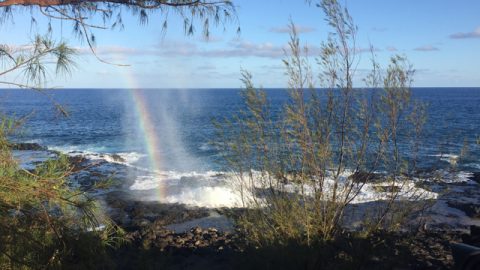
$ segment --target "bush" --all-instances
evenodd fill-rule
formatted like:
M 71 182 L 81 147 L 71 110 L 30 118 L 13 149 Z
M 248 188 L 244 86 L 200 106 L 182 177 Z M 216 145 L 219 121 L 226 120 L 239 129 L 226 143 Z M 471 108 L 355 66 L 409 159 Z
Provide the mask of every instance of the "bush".
M 7 139 L 16 129 L 18 122 L 4 117 L 0 122 L 0 269 L 36 269 L 40 268 L 57 269 L 67 268 L 72 269 L 79 268 L 85 269 L 109 264 L 106 256 L 106 247 L 116 244 L 116 238 L 122 232 L 112 224 L 101 212 L 92 198 L 88 196 L 86 192 L 72 187 L 68 181 L 68 176 L 74 172 L 73 167 L 66 156 L 62 155 L 55 159 L 44 162 L 31 171 L 21 168 L 12 155 L 11 146 Z
M 357 29 L 347 10 L 342 8 L 336 0 L 323 0 L 320 5 L 327 16 L 327 23 L 334 29 L 326 42 L 322 44 L 320 56 L 318 57 L 320 89 L 315 88 L 313 71 L 308 58 L 308 49 L 301 47 L 295 27 L 292 22 L 289 49 L 284 62 L 288 79 L 288 101 L 279 112 L 272 108 L 265 91 L 254 86 L 251 74 L 244 70 L 242 80 L 245 86 L 242 92 L 246 109 L 230 120 L 226 120 L 217 125 L 225 160 L 236 178 L 243 205 L 250 209 L 238 219 L 238 224 L 255 245 L 287 244 L 293 240 L 309 245 L 319 239 L 323 241 L 330 240 L 356 221 L 355 229 L 367 233 L 381 229 L 399 229 L 409 215 L 425 208 L 425 204 L 404 204 L 400 201 L 422 201 L 428 197 L 424 190 L 417 189 L 410 177 L 415 170 L 418 141 L 425 119 L 423 105 L 412 100 L 410 90 L 414 71 L 404 56 L 393 56 L 384 75 L 372 54 L 372 72 L 364 79 L 369 89 L 356 89 L 353 83 L 358 57 L 355 45 Z M 363 200 L 358 195 L 368 188 L 377 195 L 376 201 L 360 210 L 360 222 L 350 203 Z

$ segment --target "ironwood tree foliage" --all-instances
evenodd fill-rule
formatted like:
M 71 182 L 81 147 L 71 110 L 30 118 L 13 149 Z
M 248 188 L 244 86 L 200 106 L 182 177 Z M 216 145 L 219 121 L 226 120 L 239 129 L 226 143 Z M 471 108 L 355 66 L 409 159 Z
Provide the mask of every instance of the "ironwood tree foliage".
M 82 269 L 108 269 L 112 266 L 106 255 L 107 248 L 123 242 L 122 231 L 105 216 L 87 190 L 73 187 L 69 180 L 69 176 L 77 172 L 67 157 L 62 155 L 37 165 L 33 170 L 23 169 L 13 157 L 10 139 L 22 124 L 23 120 L 3 115 L 0 119 L 0 269 L 7 269 Z M 49 74 L 61 75 L 74 73 L 76 51 L 64 42 L 55 42 L 51 30 L 53 19 L 72 23 L 73 31 L 86 42 L 95 55 L 95 40 L 94 29 L 124 28 L 122 17 L 126 11 L 138 17 L 141 24 L 148 23 L 148 16 L 161 15 L 165 22 L 159 27 L 166 29 L 169 16 L 180 16 L 184 22 L 184 32 L 188 35 L 194 34 L 196 25 L 201 25 L 203 35 L 208 37 L 210 27 L 221 25 L 236 20 L 234 6 L 230 1 L 188 0 L 158 0 L 148 1 L 122 0 L 92 1 L 78 0 L 22 0 L 16 1 L 6 0 L 0 2 L 0 20 L 5 24 L 14 21 L 16 14 L 26 11 L 30 12 L 32 23 L 37 23 L 38 16 L 45 16 L 49 21 L 48 34 L 35 36 L 30 44 L 20 45 L 0 44 L 0 86 L 9 86 L 35 90 L 50 97 L 46 87 Z M 53 104 L 66 116 L 66 111 L 52 99 Z M 12 74 L 19 75 L 10 81 L 7 76 Z M 106 186 L 98 184 L 91 188 L 103 188 Z
M 326 21 L 332 30 L 326 41 L 322 44 L 320 54 L 317 58 L 319 89 L 315 88 L 314 72 L 308 56 L 308 48 L 302 47 L 295 27 L 292 22 L 289 49 L 283 62 L 288 80 L 288 100 L 281 109 L 273 108 L 265 91 L 254 86 L 251 73 L 243 72 L 245 110 L 218 126 L 220 143 L 229 168 L 235 173 L 243 205 L 249 208 L 239 219 L 239 224 L 256 245 L 287 244 L 295 240 L 308 245 L 315 241 L 332 239 L 354 220 L 357 228 L 366 233 L 380 229 L 398 229 L 407 215 L 423 209 L 425 205 L 407 203 L 426 199 L 425 192 L 415 187 L 409 176 L 415 169 L 415 139 L 421 131 L 424 117 L 421 108 L 413 103 L 410 92 L 413 70 L 405 57 L 393 56 L 385 72 L 380 72 L 380 65 L 373 60 L 371 74 L 364 80 L 371 90 L 354 88 L 354 78 L 359 59 L 356 42 L 357 28 L 347 10 L 335 0 L 323 0 L 319 4 L 326 16 Z M 368 185 L 374 190 L 380 201 L 367 208 L 360 220 L 350 206 Z M 400 136 L 406 141 L 410 153 L 400 146 Z M 385 173 L 374 174 L 377 170 Z
M 122 230 L 114 225 L 98 208 L 94 199 L 86 190 L 72 187 L 68 177 L 76 171 L 66 156 L 61 155 L 57 158 L 46 161 L 36 166 L 35 170 L 27 170 L 19 166 L 18 162 L 12 156 L 11 145 L 7 138 L 10 132 L 15 132 L 17 122 L 8 118 L 2 118 L 0 122 L 0 269 L 67 269 L 74 266 L 79 268 L 90 269 L 98 267 L 105 268 L 109 263 L 106 253 L 107 247 L 117 245 L 121 243 Z M 99 185 L 93 188 L 102 188 Z
M 185 34 L 194 34 L 197 25 L 201 25 L 205 36 L 209 35 L 210 25 L 219 26 L 237 20 L 235 7 L 231 1 L 227 0 L 145 0 L 133 0 L 6 0 L 0 1 L 1 17 L 2 21 L 13 20 L 16 13 L 25 9 L 30 12 L 32 23 L 36 23 L 38 16 L 44 16 L 48 18 L 50 22 L 54 20 L 59 20 L 72 23 L 73 29 L 78 35 L 85 38 L 89 45 L 93 45 L 95 41 L 95 37 L 92 32 L 92 29 L 105 29 L 124 28 L 123 17 L 126 12 L 138 17 L 141 24 L 147 24 L 149 16 L 160 16 L 164 19 L 161 28 L 166 29 L 168 24 L 168 20 L 169 16 L 178 16 L 183 19 Z
M 48 33 L 34 38 L 31 43 L 22 46 L 5 44 L 0 44 L 0 60 L 3 65 L 0 71 L 0 85 L 30 88 L 44 88 L 47 71 L 49 67 L 48 63 L 55 62 L 55 74 L 64 71 L 70 72 L 74 66 L 72 59 L 76 52 L 64 42 L 55 43 L 52 34 L 53 21 L 69 22 L 75 34 L 82 40 L 86 42 L 93 53 L 99 61 L 108 63 L 97 56 L 95 49 L 96 37 L 93 30 L 124 28 L 123 17 L 130 14 L 138 17 L 141 24 L 147 24 L 149 16 L 160 16 L 164 21 L 159 27 L 163 30 L 167 30 L 169 16 L 181 17 L 183 21 L 183 30 L 186 35 L 193 35 L 196 31 L 196 25 L 202 29 L 202 35 L 208 38 L 210 27 L 224 26 L 229 23 L 237 22 L 235 7 L 232 2 L 225 0 L 216 1 L 206 0 L 160 0 L 146 1 L 112 0 L 101 1 L 95 0 L 88 1 L 82 0 L 59 0 L 55 1 L 49 0 L 27 0 L 15 1 L 0 1 L 0 22 L 6 24 L 14 21 L 16 15 L 28 11 L 30 15 L 32 24 L 37 24 L 39 16 L 46 17 L 48 21 Z M 22 75 L 20 81 L 2 80 L 7 74 L 21 70 Z

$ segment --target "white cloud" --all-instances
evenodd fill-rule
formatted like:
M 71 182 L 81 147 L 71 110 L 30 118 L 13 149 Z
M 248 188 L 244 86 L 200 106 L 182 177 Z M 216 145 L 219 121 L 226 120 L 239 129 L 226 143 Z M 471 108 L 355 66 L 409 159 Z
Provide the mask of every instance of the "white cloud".
M 392 46 L 387 46 L 386 49 L 387 51 L 394 52 L 398 51 L 398 49 L 396 47 Z
M 315 32 L 317 29 L 313 27 L 299 25 L 295 25 L 295 26 L 297 33 L 306 33 Z M 281 27 L 273 27 L 269 29 L 269 32 L 276 33 L 290 33 L 291 31 L 290 27 L 288 26 L 283 26 Z
M 416 51 L 420 51 L 424 52 L 437 51 L 440 49 L 431 45 L 424 45 L 426 46 L 421 46 L 413 49 Z
M 115 54 L 122 55 L 128 55 L 137 54 L 141 52 L 133 48 L 118 46 L 101 46 L 99 47 L 95 47 L 94 50 L 98 55 L 111 55 Z M 92 50 L 88 47 L 79 47 L 75 48 L 79 54 L 83 55 L 87 55 L 92 54 Z
M 254 57 L 276 59 L 280 59 L 285 57 L 285 52 L 290 51 L 287 44 L 281 45 L 270 43 L 272 42 L 257 43 L 244 40 L 233 40 L 220 47 L 214 48 L 201 46 L 191 42 L 164 41 L 155 46 L 151 46 L 144 49 L 140 49 L 128 47 L 116 46 L 105 46 L 96 48 L 95 51 L 100 58 L 119 59 L 123 59 L 127 57 L 146 56 L 173 57 L 193 57 L 216 58 L 239 58 Z M 308 47 L 308 55 L 314 57 L 320 55 L 321 47 L 312 45 Z M 82 47 L 77 49 L 82 54 L 88 55 L 92 53 L 89 48 Z M 370 47 L 360 47 L 354 50 L 358 53 L 370 52 Z M 383 51 L 379 48 L 374 47 L 372 51 L 377 52 Z
M 455 39 L 463 39 L 476 38 L 480 38 L 480 27 L 477 27 L 474 31 L 470 32 L 460 32 L 450 35 L 450 38 Z
M 360 47 L 355 49 L 355 51 L 358 53 L 369 53 L 373 51 L 374 52 L 381 52 L 382 50 L 378 48 L 374 47 Z
M 139 49 L 117 46 L 106 46 L 95 48 L 97 55 L 102 56 L 110 56 L 114 55 L 119 56 L 138 56 L 147 55 L 169 57 L 176 57 L 180 56 L 191 57 L 195 56 L 206 57 L 219 57 L 223 58 L 228 57 L 253 57 L 276 58 L 283 58 L 285 46 L 276 45 L 268 42 L 264 43 L 255 43 L 247 41 L 230 41 L 224 48 L 208 49 L 199 48 L 198 46 L 192 43 L 184 42 L 163 42 L 156 46 L 145 49 Z M 80 54 L 91 54 L 90 48 L 77 48 Z

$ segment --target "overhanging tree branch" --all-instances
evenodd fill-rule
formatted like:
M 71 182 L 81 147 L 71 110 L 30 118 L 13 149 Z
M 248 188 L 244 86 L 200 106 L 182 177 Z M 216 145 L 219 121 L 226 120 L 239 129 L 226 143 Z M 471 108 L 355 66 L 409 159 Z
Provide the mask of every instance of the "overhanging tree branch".
M 192 1 L 167 1 L 163 0 L 149 1 L 127 0 L 6 0 L 4 1 L 0 1 L 0 7 L 13 6 L 17 5 L 30 6 L 38 6 L 43 7 L 54 6 L 75 5 L 79 5 L 87 3 L 112 3 L 133 6 L 137 6 L 143 8 L 157 8 L 161 6 L 176 7 L 185 7 L 198 6 L 221 5 L 225 4 L 230 1 L 202 1 L 198 0 Z
M 6 18 L 20 9 L 26 8 L 31 10 L 32 17 L 32 21 L 36 21 L 35 17 L 37 15 L 34 11 L 38 9 L 38 15 L 46 17 L 49 21 L 49 27 L 51 27 L 50 21 L 54 20 L 71 22 L 73 31 L 81 39 L 86 41 L 93 55 L 100 61 L 106 63 L 111 64 L 96 54 L 95 45 L 96 38 L 93 29 L 106 29 L 119 27 L 123 30 L 123 11 L 131 12 L 134 16 L 138 16 L 141 24 L 147 24 L 149 14 L 159 13 L 163 17 L 164 22 L 161 26 L 163 32 L 166 28 L 168 15 L 171 11 L 176 13 L 179 17 L 183 19 L 185 34 L 190 35 L 194 34 L 195 30 L 195 25 L 201 25 L 203 35 L 208 38 L 210 33 L 209 29 L 213 20 L 215 26 L 219 24 L 224 25 L 233 21 L 237 21 L 235 8 L 233 4 L 230 0 L 4 0 L 0 0 L 0 10 L 3 14 L 2 17 Z M 127 66 L 122 64 L 114 64 L 121 66 Z M 100 24 L 98 19 L 102 19 Z

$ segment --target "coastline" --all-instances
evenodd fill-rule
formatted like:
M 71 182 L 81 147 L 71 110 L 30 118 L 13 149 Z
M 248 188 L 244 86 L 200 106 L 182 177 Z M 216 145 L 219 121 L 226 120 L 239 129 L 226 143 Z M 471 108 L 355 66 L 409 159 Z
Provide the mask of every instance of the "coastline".
M 240 269 L 246 265 L 261 265 L 258 256 L 264 252 L 269 256 L 273 252 L 292 252 L 287 244 L 287 250 L 280 251 L 275 247 L 269 247 L 259 251 L 247 243 L 241 232 L 236 229 L 235 220 L 242 212 L 242 208 L 214 207 L 205 207 L 175 203 L 166 203 L 150 200 L 142 200 L 138 193 L 128 189 L 135 181 L 126 177 L 130 174 L 124 174 L 114 185 L 106 190 L 94 192 L 93 196 L 99 201 L 104 212 L 119 226 L 125 231 L 126 244 L 111 254 L 117 263 L 124 264 L 126 268 L 141 263 L 139 259 L 163 261 L 168 269 L 182 269 L 186 267 L 193 269 L 209 269 L 214 266 L 220 269 Z M 379 269 L 387 263 L 408 269 L 450 269 L 453 265 L 450 244 L 454 242 L 480 243 L 479 229 L 475 225 L 480 226 L 480 192 L 477 188 L 480 184 L 480 173 L 476 172 L 469 176 L 468 181 L 455 182 L 451 181 L 428 183 L 420 183 L 428 190 L 439 194 L 431 209 L 422 217 L 431 219 L 421 228 L 376 236 L 366 239 L 355 234 L 355 229 L 343 233 L 339 238 L 333 240 L 333 244 L 342 246 L 346 240 L 361 245 L 374 245 L 375 239 L 387 239 L 383 251 L 378 250 L 374 252 L 375 256 L 363 262 L 373 269 Z M 114 154 L 101 161 L 89 158 L 79 152 L 68 157 L 76 173 L 71 178 L 82 188 L 88 188 L 98 181 L 109 177 L 108 172 L 126 168 L 122 157 Z M 47 147 L 34 143 L 22 143 L 13 148 L 23 154 L 45 152 L 52 158 L 60 152 L 48 150 Z M 353 212 L 361 212 L 360 209 L 378 201 L 352 205 Z M 95 170 L 99 166 L 110 168 L 102 174 Z M 36 164 L 43 161 L 40 159 L 32 163 Z M 354 254 L 349 254 L 357 260 Z M 302 249 L 307 247 L 294 247 Z

